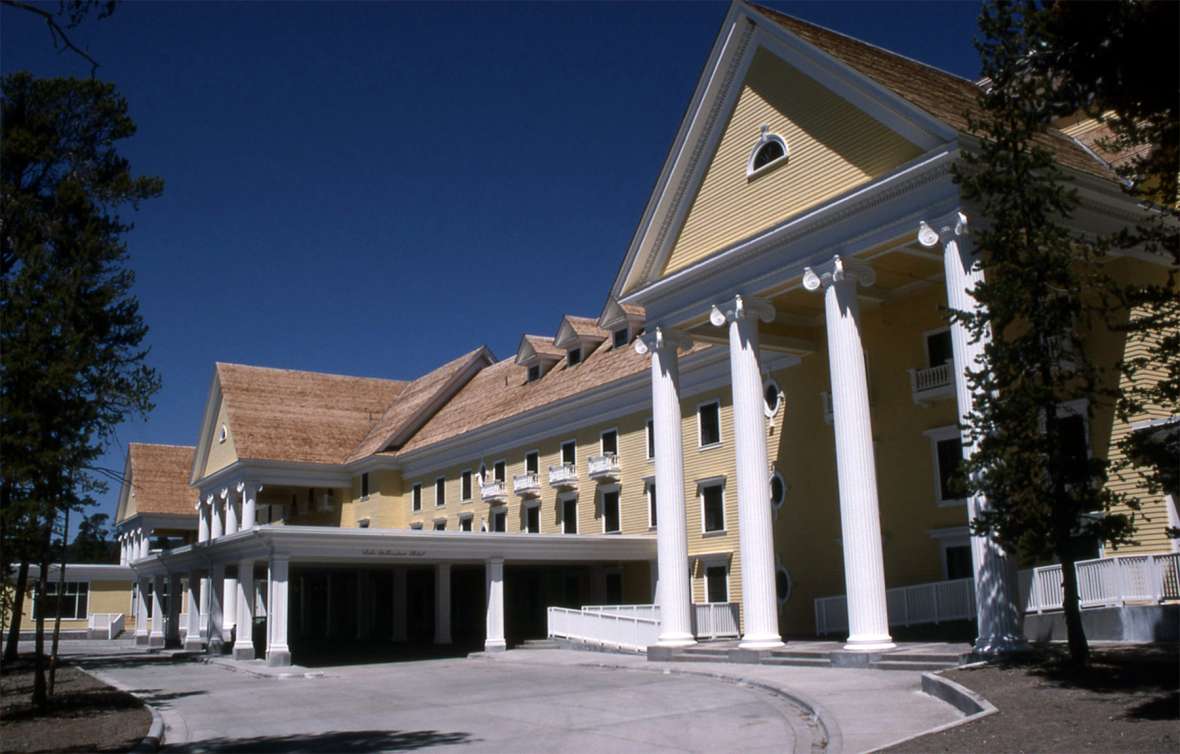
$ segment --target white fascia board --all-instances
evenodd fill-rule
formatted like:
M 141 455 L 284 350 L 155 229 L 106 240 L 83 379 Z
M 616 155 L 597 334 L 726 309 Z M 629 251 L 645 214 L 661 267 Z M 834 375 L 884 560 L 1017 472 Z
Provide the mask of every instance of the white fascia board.
M 320 487 L 350 487 L 351 476 L 346 466 L 339 464 L 317 464 L 254 460 L 247 461 L 239 460 L 232 464 L 198 481 L 194 486 L 199 487 L 202 496 L 233 485 L 242 480 L 258 481 L 265 485 L 280 485 Z
M 957 150 L 942 148 L 916 159 L 868 185 L 852 191 L 828 203 L 790 219 L 624 297 L 623 302 L 645 306 L 648 322 L 671 327 L 697 320 L 709 305 L 728 300 L 736 291 L 751 296 L 775 295 L 797 283 L 806 267 L 828 261 L 835 254 L 851 255 L 908 234 L 915 234 L 920 221 L 958 210 L 962 201 L 949 171 Z
M 74 563 L 66 563 L 65 577 L 67 581 L 130 581 L 134 579 L 133 572 L 130 566 L 110 564 Z M 62 581 L 60 564 L 51 564 L 48 573 L 48 580 L 58 582 Z M 28 574 L 30 582 L 40 577 L 40 567 L 36 564 L 30 564 Z
M 192 514 L 146 513 L 137 513 L 119 524 L 116 528 L 117 532 L 121 533 L 141 528 L 146 529 L 170 528 L 195 531 L 197 527 L 197 514 L 195 508 Z
M 190 473 L 190 484 L 196 484 L 200 478 L 200 472 L 204 468 L 214 433 L 213 425 L 216 421 L 216 408 L 224 398 L 220 389 L 218 372 L 215 365 L 213 372 L 209 392 L 204 410 L 194 458 L 193 466 Z

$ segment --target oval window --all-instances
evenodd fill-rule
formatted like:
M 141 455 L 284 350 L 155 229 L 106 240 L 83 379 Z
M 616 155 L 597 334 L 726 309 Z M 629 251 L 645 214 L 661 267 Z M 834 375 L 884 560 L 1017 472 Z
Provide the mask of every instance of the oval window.
M 782 145 L 776 141 L 768 141 L 758 149 L 754 159 L 752 168 L 756 171 L 766 166 L 785 155 L 785 151 Z
M 792 591 L 792 581 L 789 573 L 784 566 L 779 565 L 776 571 L 776 594 L 778 603 L 780 607 L 789 601 Z
M 774 415 L 778 410 L 782 402 L 782 393 L 779 387 L 774 381 L 769 381 L 764 388 L 764 406 L 765 412 L 768 418 Z
M 786 488 L 785 482 L 780 474 L 776 472 L 771 478 L 770 483 L 770 501 L 775 510 L 781 507 L 785 499 Z
M 747 177 L 752 178 L 770 169 L 775 165 L 785 162 L 788 156 L 789 152 L 786 142 L 780 135 L 769 132 L 769 126 L 763 125 L 758 139 L 749 157 L 747 164 Z

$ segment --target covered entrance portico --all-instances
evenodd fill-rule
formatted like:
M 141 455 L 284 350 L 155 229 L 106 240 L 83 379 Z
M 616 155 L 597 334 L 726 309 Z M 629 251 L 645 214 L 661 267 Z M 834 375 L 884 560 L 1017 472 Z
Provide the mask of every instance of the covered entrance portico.
M 265 658 L 268 665 L 290 665 L 293 655 L 370 649 L 380 656 L 397 656 L 393 645 L 501 650 L 511 642 L 544 634 L 544 608 L 549 604 L 576 604 L 621 589 L 628 572 L 646 601 L 650 596 L 649 564 L 655 559 L 656 539 L 648 535 L 514 534 L 256 525 L 252 528 L 139 560 L 133 564 L 139 580 L 159 580 L 186 575 L 189 630 L 185 648 L 232 653 L 236 660 Z

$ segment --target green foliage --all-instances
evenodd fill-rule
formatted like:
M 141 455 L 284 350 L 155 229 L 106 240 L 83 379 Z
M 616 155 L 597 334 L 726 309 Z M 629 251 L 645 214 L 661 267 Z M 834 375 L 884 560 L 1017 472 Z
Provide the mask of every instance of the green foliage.
M 68 562 L 79 563 L 119 563 L 117 543 L 110 539 L 110 530 L 107 526 L 109 516 L 105 513 L 95 513 L 82 519 L 79 524 L 77 533 L 69 548 Z

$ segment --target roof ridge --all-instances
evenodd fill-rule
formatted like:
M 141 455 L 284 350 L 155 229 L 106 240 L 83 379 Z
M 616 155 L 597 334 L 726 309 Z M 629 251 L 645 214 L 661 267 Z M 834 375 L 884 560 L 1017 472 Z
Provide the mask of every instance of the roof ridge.
M 142 442 L 140 441 L 129 441 L 128 445 L 129 447 L 133 445 L 144 447 L 164 447 L 182 449 L 190 449 L 195 450 L 195 445 L 183 445 L 171 443 Z
M 794 15 L 752 2 L 746 3 L 758 11 L 764 13 L 774 14 L 828 33 L 839 36 L 854 43 L 868 47 L 897 58 L 903 59 L 972 86 L 978 88 L 978 83 L 972 80 L 923 61 L 823 25 L 806 20 Z
M 413 380 L 371 376 L 342 374 L 341 373 L 304 369 L 299 369 L 254 365 L 235 362 L 227 362 L 217 361 L 214 366 L 219 367 L 223 366 L 254 370 L 292 374 L 307 374 L 322 377 L 356 380 L 369 380 L 393 383 L 409 384 Z

